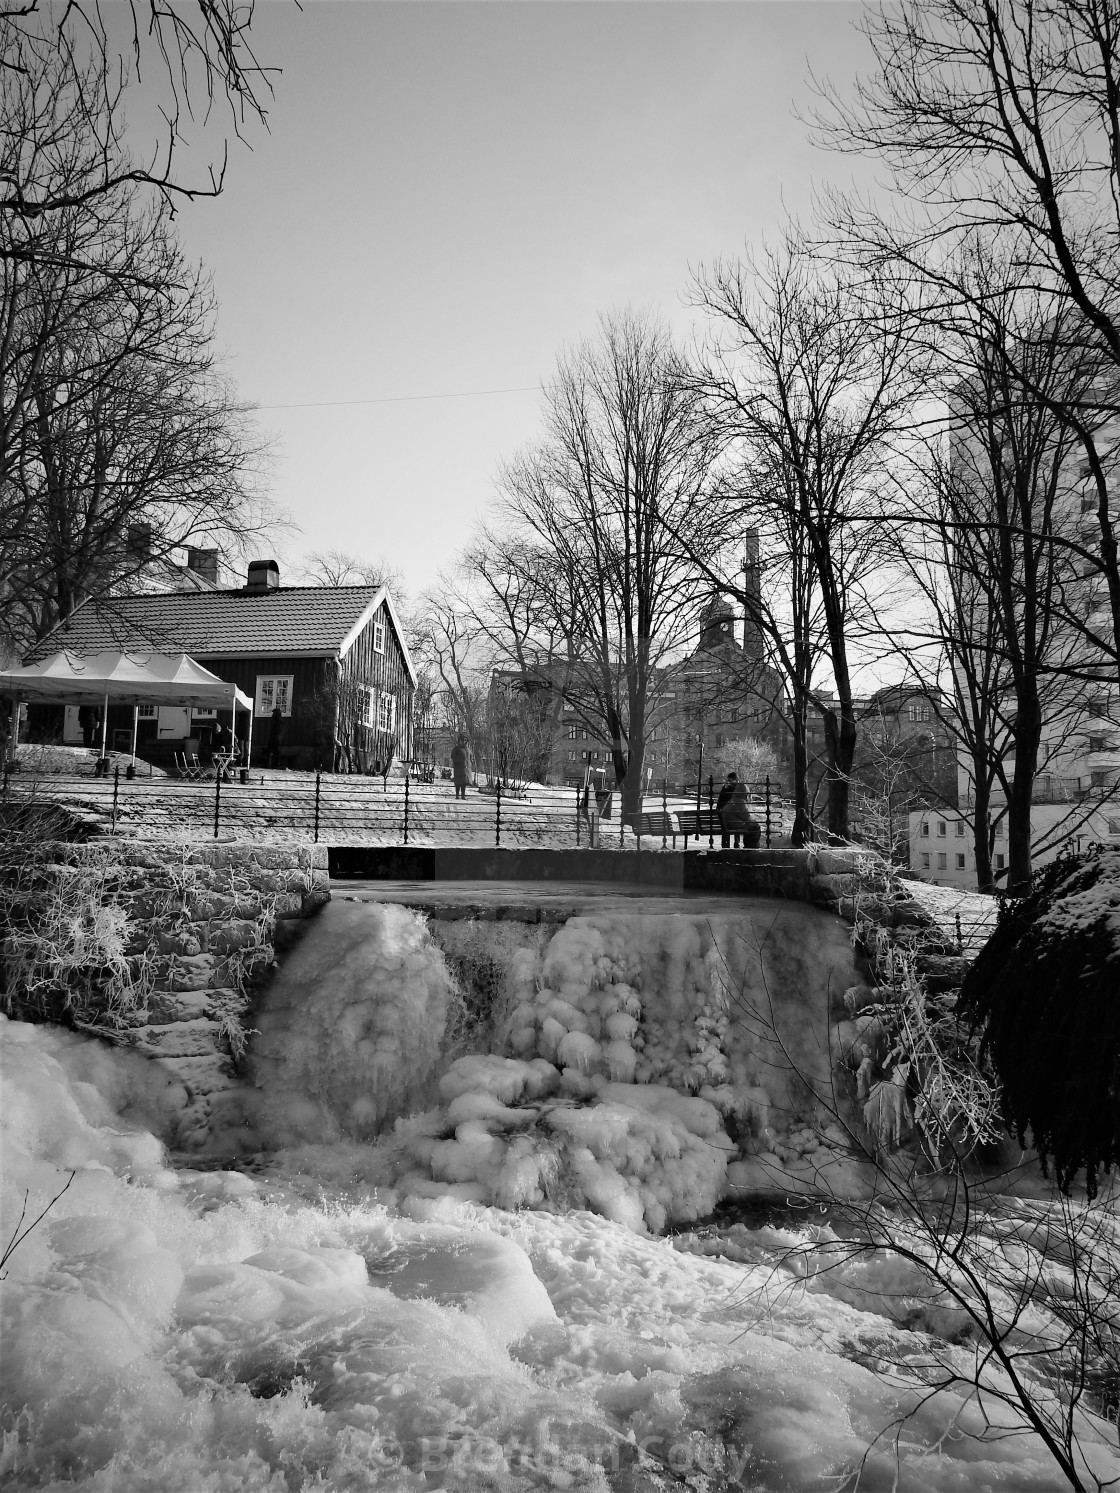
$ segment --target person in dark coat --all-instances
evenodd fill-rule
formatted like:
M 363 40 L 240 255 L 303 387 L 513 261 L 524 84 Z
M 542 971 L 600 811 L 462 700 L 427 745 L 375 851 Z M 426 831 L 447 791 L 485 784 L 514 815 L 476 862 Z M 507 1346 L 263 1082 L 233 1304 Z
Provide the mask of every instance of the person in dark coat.
M 722 821 L 725 831 L 724 840 L 726 841 L 728 830 L 733 837 L 735 849 L 739 849 L 741 840 L 743 848 L 751 848 L 758 843 L 759 826 L 750 813 L 746 784 L 737 782 L 723 812 Z
M 725 819 L 725 811 L 732 798 L 737 782 L 737 774 L 733 771 L 728 773 L 725 784 L 721 787 L 716 804 L 716 810 L 721 826 L 721 848 L 730 848 L 730 836 L 728 826 Z
M 282 709 L 276 705 L 271 714 L 266 749 L 266 767 L 271 768 L 280 768 L 280 751 L 282 743 L 284 730 L 284 721 Z
M 84 747 L 89 748 L 98 744 L 97 735 L 100 725 L 100 711 L 95 705 L 82 705 L 78 711 L 78 720 L 82 733 Z
M 455 791 L 455 797 L 465 799 L 466 791 L 470 778 L 467 740 L 464 735 L 460 735 L 450 754 L 453 780 Z

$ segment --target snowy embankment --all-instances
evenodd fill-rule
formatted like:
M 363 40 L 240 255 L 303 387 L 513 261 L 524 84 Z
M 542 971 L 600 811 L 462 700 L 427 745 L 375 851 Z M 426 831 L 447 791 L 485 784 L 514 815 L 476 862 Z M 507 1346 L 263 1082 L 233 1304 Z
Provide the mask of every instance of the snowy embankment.
M 0 1473 L 7 1488 L 86 1488 L 104 1493 L 335 1490 L 693 1489 L 838 1487 L 866 1457 L 863 1487 L 892 1486 L 896 1453 L 891 1437 L 871 1445 L 897 1415 L 913 1410 L 901 1436 L 898 1488 L 928 1493 L 965 1488 L 1054 1489 L 1060 1482 L 1036 1438 L 999 1436 L 1009 1412 L 951 1390 L 919 1405 L 923 1334 L 903 1325 L 911 1282 L 888 1260 L 859 1278 L 799 1280 L 782 1261 L 791 1235 L 777 1228 L 751 1231 L 738 1260 L 705 1258 L 586 1212 L 515 1212 L 419 1197 L 388 1207 L 360 1184 L 322 1183 L 342 1162 L 337 1147 L 307 1148 L 300 1174 L 278 1164 L 266 1175 L 171 1168 L 151 1129 L 162 1129 L 179 1099 L 156 1066 L 55 1029 L 0 1021 L 3 1141 L 2 1237 L 58 1200 L 9 1257 L 0 1290 L 4 1336 Z M 1099 1436 L 1090 1453 L 1103 1477 L 1120 1474 L 1116 1453 Z M 953 1351 L 968 1374 L 968 1346 Z

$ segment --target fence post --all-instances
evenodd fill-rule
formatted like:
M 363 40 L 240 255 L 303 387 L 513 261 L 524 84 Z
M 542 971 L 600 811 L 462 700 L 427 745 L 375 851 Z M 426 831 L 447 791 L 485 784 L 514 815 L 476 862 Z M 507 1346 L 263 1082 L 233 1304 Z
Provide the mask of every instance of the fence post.
M 215 784 L 215 797 L 214 820 L 213 837 L 216 841 L 219 835 L 220 809 L 220 798 L 222 774 L 220 768 L 216 771 Z
M 767 849 L 771 848 L 771 781 L 768 773 L 765 782 L 765 824 L 766 846 Z
M 404 832 L 403 841 L 404 845 L 408 846 L 409 824 L 410 790 L 410 779 L 409 774 L 406 770 L 405 782 L 404 801 Z
M 315 789 L 314 818 L 314 842 L 318 844 L 320 823 L 321 768 L 321 764 L 316 770 Z
M 496 780 L 496 787 L 495 797 L 496 809 L 496 847 L 500 847 L 501 823 L 501 785 L 500 780 Z
M 115 834 L 118 812 L 119 782 L 120 772 L 119 763 L 114 766 L 114 777 L 112 811 L 111 824 L 111 833 Z
M 663 778 L 662 810 L 663 820 L 662 848 L 664 851 L 667 847 L 667 785 Z
M 963 954 L 963 948 L 962 929 L 960 913 L 958 912 L 954 914 L 955 920 L 955 925 L 957 948 L 958 955 Z
M 714 779 L 710 774 L 708 784 L 709 829 L 709 848 L 713 848 L 714 842 L 713 834 L 714 816 Z
M 581 793 L 578 787 L 576 789 L 576 847 L 579 848 L 581 844 Z

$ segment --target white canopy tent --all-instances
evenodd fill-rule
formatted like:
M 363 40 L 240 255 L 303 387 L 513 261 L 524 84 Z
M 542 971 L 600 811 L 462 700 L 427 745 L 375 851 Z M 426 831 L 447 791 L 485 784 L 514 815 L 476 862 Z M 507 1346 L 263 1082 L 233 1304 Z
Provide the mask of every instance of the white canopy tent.
M 14 756 L 18 707 L 22 702 L 102 706 L 101 757 L 106 757 L 108 703 L 133 705 L 132 758 L 135 763 L 139 704 L 158 704 L 230 709 L 235 717 L 239 708 L 248 714 L 246 759 L 248 763 L 252 741 L 253 702 L 233 684 L 220 679 L 184 653 L 170 655 L 129 653 L 111 650 L 85 657 L 63 650 L 31 666 L 0 671 L 0 695 L 10 696 L 15 703 L 9 753 Z

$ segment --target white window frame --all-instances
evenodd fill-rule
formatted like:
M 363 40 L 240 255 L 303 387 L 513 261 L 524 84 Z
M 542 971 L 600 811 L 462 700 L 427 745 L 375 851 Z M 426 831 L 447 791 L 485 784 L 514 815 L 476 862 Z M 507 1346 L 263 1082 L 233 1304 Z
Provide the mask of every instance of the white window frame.
M 384 622 L 376 621 L 373 625 L 372 643 L 373 651 L 379 654 L 384 654 L 385 650 L 385 634 L 386 630 Z
M 378 699 L 377 731 L 391 735 L 395 727 L 395 713 L 396 699 L 394 695 L 383 691 Z
M 140 704 L 137 706 L 138 716 L 138 720 L 143 720 L 158 719 L 158 706 L 154 704 Z
M 375 723 L 375 705 L 374 700 L 375 692 L 372 686 L 359 683 L 358 687 L 360 724 L 372 728 Z
M 254 716 L 269 718 L 279 702 L 282 717 L 291 718 L 294 674 L 278 675 L 256 675 L 255 691 Z

